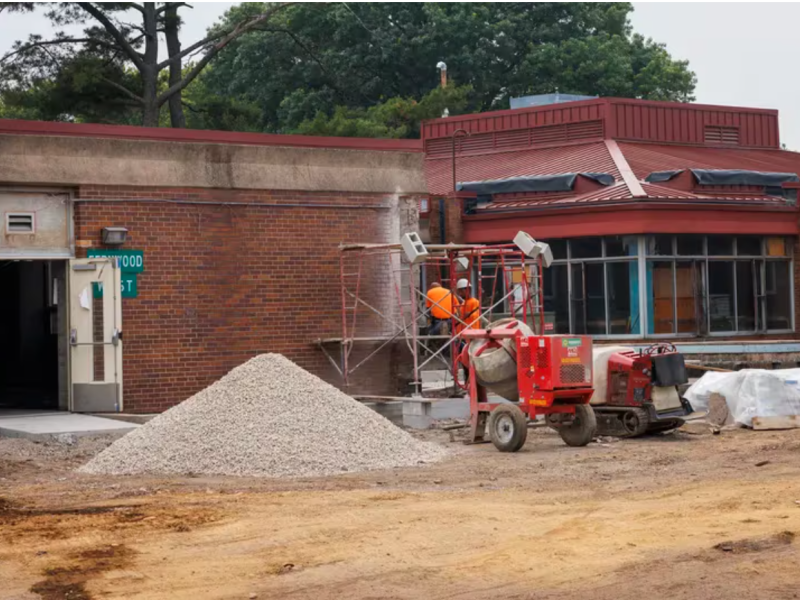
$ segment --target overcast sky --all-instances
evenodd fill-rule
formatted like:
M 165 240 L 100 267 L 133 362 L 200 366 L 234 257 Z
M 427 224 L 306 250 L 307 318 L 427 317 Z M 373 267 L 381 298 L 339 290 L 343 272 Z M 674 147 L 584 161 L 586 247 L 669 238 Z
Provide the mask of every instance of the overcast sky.
M 791 149 L 800 151 L 800 79 L 796 74 L 796 65 L 800 59 L 800 4 L 754 3 L 636 3 L 632 19 L 635 30 L 666 44 L 673 57 L 689 60 L 698 77 L 697 102 L 780 109 L 781 138 Z M 41 15 L 0 14 L 0 53 L 4 53 L 14 40 L 35 32 L 46 33 L 49 28 Z M 183 11 L 185 21 L 183 35 L 184 44 L 200 38 L 208 27 L 235 3 L 197 3 L 192 10 Z

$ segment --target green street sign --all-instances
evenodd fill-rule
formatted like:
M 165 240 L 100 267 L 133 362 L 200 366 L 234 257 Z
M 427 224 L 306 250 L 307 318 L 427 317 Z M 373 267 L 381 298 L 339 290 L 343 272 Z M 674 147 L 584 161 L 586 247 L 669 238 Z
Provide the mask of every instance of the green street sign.
M 139 250 L 89 249 L 87 252 L 87 258 L 110 258 L 115 257 L 119 259 L 119 263 L 122 273 L 140 273 L 144 271 L 143 251 Z
M 138 295 L 138 290 L 137 277 L 136 273 L 125 273 L 124 270 L 121 274 L 121 298 L 136 298 Z M 103 298 L 103 287 L 101 283 L 93 283 L 93 298 Z

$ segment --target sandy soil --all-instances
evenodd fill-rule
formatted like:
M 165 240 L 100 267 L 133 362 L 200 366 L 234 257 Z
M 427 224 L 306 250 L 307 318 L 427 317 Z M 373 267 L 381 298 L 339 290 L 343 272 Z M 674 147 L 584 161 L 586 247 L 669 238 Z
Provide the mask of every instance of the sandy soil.
M 569 448 L 549 431 L 532 431 L 525 449 L 516 454 L 500 454 L 490 445 L 464 446 L 440 431 L 428 435 L 453 449 L 454 457 L 436 466 L 318 479 L 281 481 L 220 478 L 89 477 L 71 470 L 104 445 L 97 441 L 60 448 L 0 439 L 0 599 L 86 600 L 91 599 L 356 599 L 607 599 L 796 598 L 800 592 L 800 557 L 795 533 L 800 534 L 800 430 L 781 432 L 725 431 L 720 436 L 677 434 Z

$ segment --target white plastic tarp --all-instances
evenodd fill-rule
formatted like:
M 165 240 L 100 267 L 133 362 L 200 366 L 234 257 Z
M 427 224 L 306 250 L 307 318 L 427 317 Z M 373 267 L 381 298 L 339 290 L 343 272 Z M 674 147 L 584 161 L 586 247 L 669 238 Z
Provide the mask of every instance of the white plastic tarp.
M 725 373 L 717 372 L 708 372 L 687 390 L 685 397 L 696 411 L 707 411 L 710 394 L 717 393 L 724 397 L 733 418 L 739 424 L 752 427 L 753 417 L 764 417 L 800 415 L 800 369 L 770 370 L 748 369 L 743 371 Z

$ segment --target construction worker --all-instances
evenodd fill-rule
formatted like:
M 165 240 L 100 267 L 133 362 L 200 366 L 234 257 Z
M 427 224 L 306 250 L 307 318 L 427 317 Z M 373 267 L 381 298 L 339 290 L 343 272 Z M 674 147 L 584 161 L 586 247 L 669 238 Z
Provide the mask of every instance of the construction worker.
M 458 280 L 456 288 L 460 300 L 459 309 L 459 318 L 465 325 L 459 323 L 457 329 L 458 333 L 467 328 L 478 329 L 481 327 L 480 320 L 481 316 L 480 309 L 480 301 L 472 296 L 471 291 L 471 285 L 468 279 L 463 278 Z
M 432 335 L 440 335 L 446 332 L 446 325 L 453 316 L 459 303 L 458 298 L 453 296 L 450 290 L 443 287 L 437 282 L 433 282 L 430 286 L 426 295 L 426 307 L 430 309 L 430 318 L 431 324 L 427 334 Z

